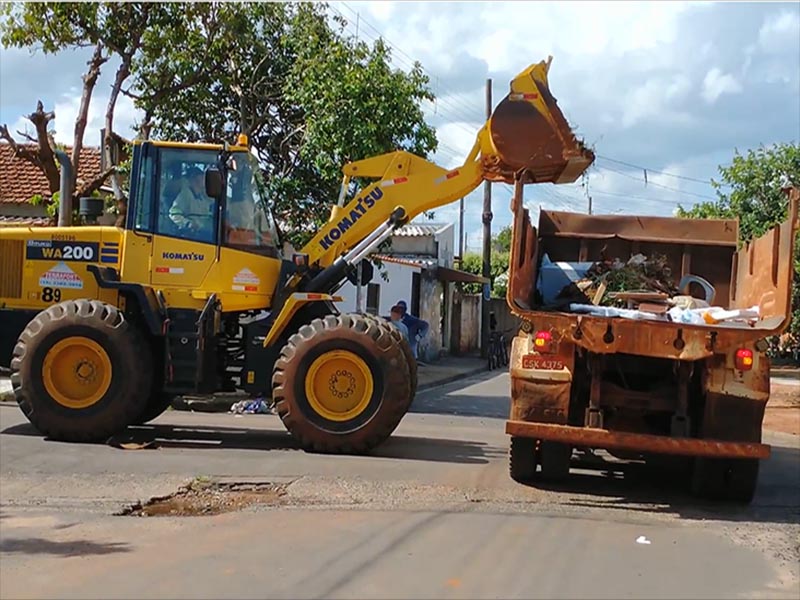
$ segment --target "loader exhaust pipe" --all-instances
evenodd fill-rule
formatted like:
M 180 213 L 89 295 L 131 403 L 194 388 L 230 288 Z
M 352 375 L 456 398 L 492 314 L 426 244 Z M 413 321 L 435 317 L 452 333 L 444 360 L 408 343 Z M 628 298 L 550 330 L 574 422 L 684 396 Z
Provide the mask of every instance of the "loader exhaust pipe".
M 59 205 L 58 214 L 58 227 L 67 227 L 71 225 L 72 209 L 72 193 L 71 184 L 73 176 L 73 170 L 71 162 L 66 153 L 61 150 L 56 150 L 55 154 L 61 166 L 60 175 Z

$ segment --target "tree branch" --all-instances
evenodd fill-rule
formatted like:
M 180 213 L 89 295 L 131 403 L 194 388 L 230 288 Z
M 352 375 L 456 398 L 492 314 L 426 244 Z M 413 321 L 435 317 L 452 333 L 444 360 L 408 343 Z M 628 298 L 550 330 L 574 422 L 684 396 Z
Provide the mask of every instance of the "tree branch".
M 0 139 L 6 140 L 14 152 L 15 157 L 25 160 L 38 167 L 41 168 L 41 164 L 36 153 L 29 149 L 17 144 L 16 140 L 11 135 L 6 124 L 0 126 Z
M 110 176 L 116 171 L 116 167 L 112 166 L 104 171 L 93 179 L 79 188 L 76 192 L 74 197 L 77 198 L 89 196 L 100 188 L 106 180 Z
M 49 123 L 56 117 L 53 111 L 45 112 L 41 100 L 38 100 L 36 111 L 27 116 L 36 129 L 39 147 L 37 153 L 40 164 L 38 164 L 47 178 L 51 194 L 57 192 L 60 186 L 59 175 L 53 150 L 55 146 L 52 142 L 50 133 L 48 130 Z
M 84 84 L 79 108 L 75 123 L 72 153 L 71 159 L 73 170 L 73 180 L 72 185 L 75 186 L 79 166 L 81 150 L 83 146 L 83 140 L 88 118 L 88 113 L 90 101 L 102 66 L 108 59 L 102 56 L 103 46 L 102 42 L 97 42 L 91 59 L 87 62 L 88 68 L 83 77 Z

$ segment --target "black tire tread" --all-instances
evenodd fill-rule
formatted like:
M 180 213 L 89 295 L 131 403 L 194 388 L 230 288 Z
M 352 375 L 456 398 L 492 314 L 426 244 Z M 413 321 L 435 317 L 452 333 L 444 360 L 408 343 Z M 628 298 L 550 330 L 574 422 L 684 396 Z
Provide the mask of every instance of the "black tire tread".
M 514 436 L 511 436 L 509 450 L 509 474 L 512 479 L 520 483 L 526 483 L 531 481 L 536 477 L 537 461 L 536 447 L 537 439 Z
M 275 407 L 286 428 L 305 449 L 332 454 L 353 453 L 358 454 L 366 452 L 383 442 L 389 437 L 405 415 L 413 399 L 411 382 L 407 375 L 410 371 L 405 352 L 389 329 L 372 318 L 359 314 L 343 314 L 314 319 L 311 323 L 303 326 L 288 340 L 275 364 L 272 382 Z M 344 334 L 351 336 L 365 336 L 367 345 L 386 353 L 380 359 L 390 365 L 386 372 L 391 379 L 384 384 L 384 399 L 378 411 L 365 425 L 353 432 L 338 435 L 318 428 L 303 415 L 294 398 L 293 384 L 300 357 L 322 341 L 333 336 L 340 337 Z
M 13 352 L 11 364 L 11 381 L 17 403 L 30 422 L 41 432 L 51 439 L 75 442 L 83 442 L 103 440 L 117 433 L 135 420 L 143 411 L 147 397 L 138 392 L 145 385 L 149 385 L 152 368 L 149 351 L 143 338 L 116 307 L 97 300 L 80 299 L 66 301 L 53 305 L 42 311 L 29 323 L 18 339 Z M 92 427 L 81 427 L 78 421 L 60 418 L 56 413 L 47 410 L 48 399 L 37 398 L 31 382 L 23 378 L 23 372 L 42 338 L 64 327 L 77 324 L 105 331 L 114 343 L 128 345 L 122 350 L 132 361 L 136 361 L 136 367 L 123 370 L 134 380 L 122 390 L 122 397 L 114 400 L 114 410 L 91 420 Z

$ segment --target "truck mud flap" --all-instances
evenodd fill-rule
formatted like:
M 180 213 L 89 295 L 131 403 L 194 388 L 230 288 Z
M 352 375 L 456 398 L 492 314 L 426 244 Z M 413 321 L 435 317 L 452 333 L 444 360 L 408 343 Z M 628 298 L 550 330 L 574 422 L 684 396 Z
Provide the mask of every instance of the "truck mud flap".
M 764 444 L 721 441 L 710 439 L 674 438 L 663 436 L 622 432 L 616 432 L 600 429 L 509 420 L 506 424 L 506 433 L 512 436 L 532 438 L 566 443 L 571 445 L 605 449 L 630 450 L 646 453 L 665 454 L 714 458 L 752 458 L 765 459 L 770 456 L 771 447 Z

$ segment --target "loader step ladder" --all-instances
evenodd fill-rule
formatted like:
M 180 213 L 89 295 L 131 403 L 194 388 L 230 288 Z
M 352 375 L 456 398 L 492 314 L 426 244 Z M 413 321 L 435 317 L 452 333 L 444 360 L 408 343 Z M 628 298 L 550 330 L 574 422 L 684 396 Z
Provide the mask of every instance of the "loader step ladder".
M 213 329 L 215 307 L 208 303 L 202 311 L 187 309 L 167 309 L 168 321 L 166 332 L 166 359 L 165 391 L 175 394 L 196 393 L 209 393 L 215 391 L 218 385 L 218 341 Z

